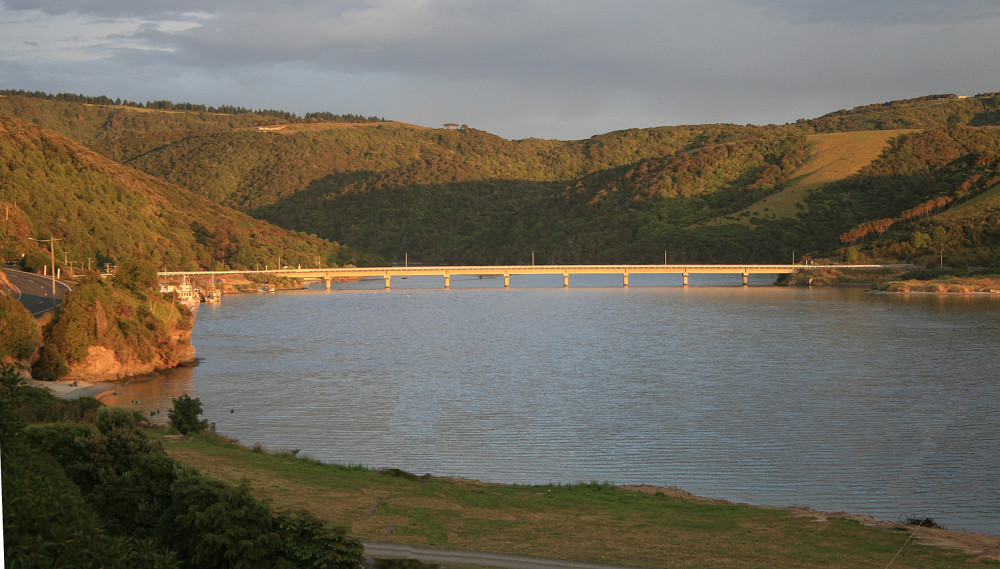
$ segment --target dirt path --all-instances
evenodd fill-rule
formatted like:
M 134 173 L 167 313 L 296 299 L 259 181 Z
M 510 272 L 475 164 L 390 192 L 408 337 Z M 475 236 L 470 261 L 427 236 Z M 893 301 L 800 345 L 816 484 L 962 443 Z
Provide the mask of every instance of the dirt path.
M 552 559 L 479 552 L 415 547 L 401 544 L 364 542 L 366 558 L 377 558 L 415 559 L 425 563 L 447 563 L 467 565 L 477 565 L 495 568 L 510 569 L 631 569 L 626 567 Z

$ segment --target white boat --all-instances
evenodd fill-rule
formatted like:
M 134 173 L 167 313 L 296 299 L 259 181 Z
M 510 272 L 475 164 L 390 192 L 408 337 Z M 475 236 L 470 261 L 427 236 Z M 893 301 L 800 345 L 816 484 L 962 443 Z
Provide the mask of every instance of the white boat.
M 183 283 L 175 284 L 161 285 L 161 292 L 172 293 L 174 300 L 192 309 L 196 308 L 201 303 L 202 297 L 200 291 L 193 283 L 189 282 L 188 278 L 184 277 Z

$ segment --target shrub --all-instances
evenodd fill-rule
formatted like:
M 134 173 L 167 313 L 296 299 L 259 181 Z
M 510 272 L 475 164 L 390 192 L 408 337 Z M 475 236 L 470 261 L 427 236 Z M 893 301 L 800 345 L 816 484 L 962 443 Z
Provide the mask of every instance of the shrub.
M 55 380 L 69 372 L 68 366 L 64 357 L 58 350 L 51 346 L 46 345 L 40 350 L 39 359 L 32 365 L 32 374 L 34 378 L 45 381 Z
M 122 262 L 117 267 L 113 281 L 114 286 L 120 288 L 136 293 L 142 296 L 146 296 L 157 287 L 158 278 L 156 269 L 151 263 L 129 259 Z
M 120 407 L 105 406 L 98 409 L 95 419 L 95 425 L 102 434 L 107 434 L 115 429 L 135 429 L 139 421 L 144 419 L 140 413 L 131 409 Z
M 10 296 L 0 295 L 0 360 L 9 357 L 20 359 L 29 359 L 41 345 L 42 339 L 41 329 L 28 310 L 23 307 L 20 302 Z
M 51 260 L 51 254 L 38 251 L 30 251 L 22 257 L 19 264 L 22 269 L 29 272 L 41 272 L 43 267 L 49 265 Z
M 208 427 L 207 421 L 197 419 L 202 411 L 200 399 L 196 398 L 192 398 L 186 394 L 172 400 L 174 406 L 168 412 L 168 419 L 170 426 L 182 434 L 199 433 L 203 431 Z

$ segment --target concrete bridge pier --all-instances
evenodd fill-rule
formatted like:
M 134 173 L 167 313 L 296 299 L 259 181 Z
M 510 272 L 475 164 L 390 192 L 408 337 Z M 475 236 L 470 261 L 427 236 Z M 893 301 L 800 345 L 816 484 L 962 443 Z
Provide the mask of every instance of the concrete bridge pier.
M 387 274 L 385 276 L 384 274 L 385 288 L 386 290 L 390 290 L 390 286 L 391 276 Z
M 683 286 L 686 287 L 689 285 L 689 273 L 685 270 L 682 275 L 683 282 Z
M 325 287 L 327 291 L 331 290 L 331 283 L 332 279 L 328 277 L 324 277 L 323 279 Z
M 504 287 L 509 289 L 510 285 L 510 274 L 505 272 L 503 275 L 504 281 Z
M 446 272 L 444 275 L 444 288 L 449 290 L 450 286 L 450 274 Z
M 568 271 L 564 271 L 563 278 L 563 284 L 564 288 L 568 288 L 569 286 L 569 275 Z
M 626 271 L 623 274 L 623 287 L 627 288 L 629 285 L 629 275 Z
M 743 273 L 743 286 L 748 286 L 748 281 L 749 275 L 748 271 L 745 270 Z

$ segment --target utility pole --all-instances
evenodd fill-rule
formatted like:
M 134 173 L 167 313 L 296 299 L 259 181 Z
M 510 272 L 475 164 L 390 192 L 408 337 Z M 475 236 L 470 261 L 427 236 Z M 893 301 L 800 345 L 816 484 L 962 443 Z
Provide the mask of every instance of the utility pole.
M 51 262 L 51 280 L 53 304 L 56 304 L 56 274 L 55 265 L 54 246 L 54 242 L 60 240 L 53 237 L 46 239 L 38 239 L 29 237 L 28 239 L 40 242 L 47 242 L 50 244 Z

